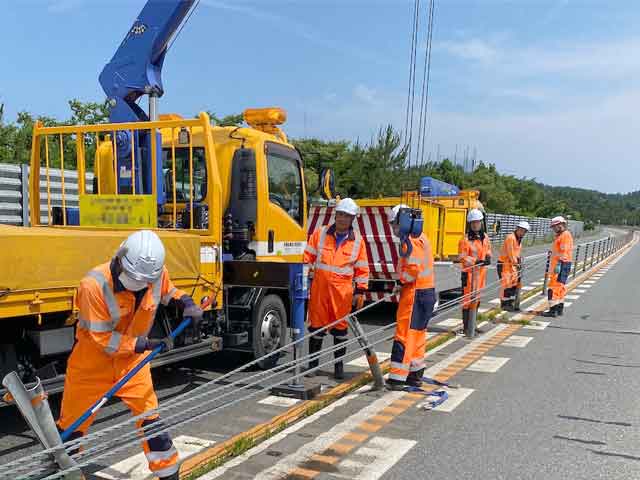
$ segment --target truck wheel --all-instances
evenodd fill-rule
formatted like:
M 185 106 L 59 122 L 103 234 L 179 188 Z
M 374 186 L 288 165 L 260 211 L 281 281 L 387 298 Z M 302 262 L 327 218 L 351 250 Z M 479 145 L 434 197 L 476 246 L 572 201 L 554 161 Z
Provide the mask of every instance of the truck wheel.
M 259 358 L 270 353 L 280 347 L 284 345 L 287 329 L 287 317 L 285 307 L 280 297 L 276 295 L 266 295 L 254 310 L 254 316 L 252 342 L 253 351 L 255 358 Z M 258 363 L 259 367 L 263 369 L 268 369 L 273 367 L 277 364 L 280 354 L 274 354 L 273 356 L 266 358 Z

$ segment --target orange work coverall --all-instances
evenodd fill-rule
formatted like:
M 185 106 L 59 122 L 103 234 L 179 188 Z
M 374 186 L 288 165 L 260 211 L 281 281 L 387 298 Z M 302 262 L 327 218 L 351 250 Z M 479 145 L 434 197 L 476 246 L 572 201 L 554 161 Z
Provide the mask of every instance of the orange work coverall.
M 549 271 L 548 298 L 550 307 L 563 303 L 567 290 L 566 285 L 571 268 L 573 257 L 573 238 L 570 231 L 566 230 L 556 236 L 552 245 Z
M 310 237 L 304 253 L 303 261 L 312 266 L 314 272 L 308 307 L 308 315 L 310 323 L 310 331 L 318 330 L 346 316 L 351 312 L 354 292 L 354 282 L 357 291 L 364 291 L 368 288 L 369 272 L 369 267 L 365 244 L 360 234 L 351 229 L 343 242 L 338 247 L 335 234 L 335 225 L 320 227 Z M 345 319 L 329 329 L 334 336 L 346 336 L 348 325 Z M 319 334 L 327 334 L 323 329 Z
M 506 237 L 499 256 L 497 268 L 501 283 L 500 297 L 502 301 L 514 300 L 516 294 L 516 289 L 518 284 L 519 270 L 519 264 L 521 252 L 521 240 L 516 237 L 515 233 L 511 233 Z
M 185 294 L 173 286 L 165 266 L 160 279 L 140 292 L 128 292 L 114 275 L 117 264 L 113 261 L 96 267 L 81 280 L 77 296 L 79 315 L 76 334 L 76 341 L 68 362 L 60 417 L 57 426 L 63 430 L 67 428 L 124 375 L 132 369 L 147 353 L 134 353 L 137 337 L 146 337 L 152 328 L 157 307 L 161 303 L 166 305 L 173 299 L 178 299 Z M 158 401 L 154 390 L 149 363 L 115 394 L 128 406 L 134 417 L 158 407 Z M 177 452 L 167 432 L 141 443 L 150 469 L 157 477 L 167 477 L 174 474 L 179 468 Z M 72 434 L 71 439 L 82 437 L 96 418 L 94 414 Z M 160 420 L 157 414 L 136 423 L 138 427 L 143 427 Z
M 425 366 L 426 328 L 432 316 L 435 300 L 433 257 L 431 246 L 429 240 L 423 233 L 417 238 L 409 237 L 412 246 L 412 250 L 408 257 L 400 257 L 397 269 L 399 280 L 402 286 L 398 308 L 396 329 L 391 356 L 391 367 L 389 375 L 389 379 L 395 382 L 404 382 L 409 379 L 417 382 L 421 381 Z
M 484 232 L 476 233 L 470 230 L 459 242 L 459 255 L 458 259 L 461 263 L 462 273 L 461 279 L 463 288 L 463 310 L 467 310 L 478 309 L 480 302 L 480 292 L 485 286 L 487 273 L 486 266 L 479 264 L 490 258 L 492 253 L 489 237 Z

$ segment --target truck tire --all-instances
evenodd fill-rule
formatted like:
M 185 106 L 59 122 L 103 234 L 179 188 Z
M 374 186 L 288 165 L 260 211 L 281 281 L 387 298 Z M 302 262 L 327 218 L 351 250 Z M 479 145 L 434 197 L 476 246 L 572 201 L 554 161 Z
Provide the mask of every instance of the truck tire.
M 256 360 L 268 354 L 280 347 L 284 345 L 287 331 L 287 316 L 285 307 L 280 297 L 276 295 L 266 295 L 258 304 L 253 312 L 252 350 Z M 278 353 L 258 362 L 259 367 L 264 370 L 274 367 L 277 363 L 280 356 Z

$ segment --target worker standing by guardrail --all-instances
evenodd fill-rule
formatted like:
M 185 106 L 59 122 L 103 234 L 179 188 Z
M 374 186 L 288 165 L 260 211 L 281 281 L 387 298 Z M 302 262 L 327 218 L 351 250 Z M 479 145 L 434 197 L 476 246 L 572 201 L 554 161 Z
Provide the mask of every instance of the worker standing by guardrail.
M 570 232 L 567 228 L 567 222 L 565 218 L 561 216 L 556 216 L 551 221 L 551 227 L 554 232 L 556 237 L 552 245 L 549 269 L 550 278 L 549 281 L 549 287 L 547 292 L 549 304 L 549 309 L 541 314 L 546 317 L 555 317 L 563 315 L 564 302 L 564 298 L 567 292 L 566 284 L 571 270 L 573 251 L 573 238 Z
M 421 387 L 425 364 L 426 329 L 435 305 L 435 285 L 432 248 L 426 234 L 422 233 L 416 238 L 409 234 L 411 249 L 406 256 L 400 255 L 397 270 L 401 287 L 400 298 L 397 313 L 396 330 L 391 355 L 391 366 L 387 386 L 392 390 L 403 390 L 406 386 Z M 400 237 L 399 219 L 403 208 L 409 208 L 405 205 L 397 205 L 392 210 L 389 220 L 396 236 Z
M 358 213 L 358 206 L 351 198 L 344 198 L 336 205 L 334 225 L 320 227 L 311 235 L 304 253 L 304 262 L 310 265 L 313 277 L 310 295 L 308 312 L 310 332 L 317 332 L 309 339 L 309 354 L 313 355 L 321 350 L 324 337 L 327 333 L 325 327 L 346 316 L 351 312 L 353 301 L 361 307 L 364 301 L 364 292 L 368 289 L 369 267 L 365 243 L 360 234 L 354 230 L 352 225 Z M 334 345 L 337 346 L 347 340 L 348 325 L 346 320 L 342 320 L 329 330 L 334 339 Z M 341 348 L 334 351 L 334 375 L 336 379 L 344 379 L 344 367 L 341 358 L 346 354 L 346 348 Z M 308 365 L 309 371 L 317 367 L 319 360 L 316 356 Z
M 113 383 L 139 362 L 144 353 L 163 343 L 165 351 L 174 347 L 170 336 L 159 340 L 148 338 L 158 306 L 176 299 L 183 309 L 183 315 L 191 317 L 197 332 L 197 323 L 202 319 L 202 311 L 189 296 L 174 286 L 164 265 L 165 249 L 159 237 L 153 231 L 141 230 L 132 234 L 123 242 L 112 260 L 93 269 L 81 282 L 78 291 L 79 318 L 75 344 L 68 363 L 61 412 L 58 427 L 62 431 L 70 428 Z M 136 417 L 159 406 L 153 386 L 149 363 L 116 393 Z M 151 471 L 161 479 L 178 479 L 178 454 L 168 434 L 164 433 L 148 440 L 143 438 L 143 448 Z M 95 418 L 95 413 L 73 431 L 70 440 L 83 436 Z M 160 421 L 156 414 L 138 422 L 138 429 Z
M 522 261 L 521 257 L 522 241 L 527 232 L 531 229 L 528 221 L 522 221 L 517 224 L 516 229 L 505 238 L 497 264 L 497 272 L 501 282 L 500 296 L 501 308 L 508 311 L 514 311 L 514 303 L 516 296 L 518 283 Z
M 458 260 L 461 264 L 462 270 L 461 280 L 463 292 L 463 326 L 466 337 L 470 338 L 475 335 L 475 321 L 480 304 L 480 293 L 486 284 L 486 267 L 491 264 L 491 245 L 489 237 L 484 230 L 483 220 L 485 215 L 478 209 L 471 209 L 467 216 L 467 234 L 460 239 Z

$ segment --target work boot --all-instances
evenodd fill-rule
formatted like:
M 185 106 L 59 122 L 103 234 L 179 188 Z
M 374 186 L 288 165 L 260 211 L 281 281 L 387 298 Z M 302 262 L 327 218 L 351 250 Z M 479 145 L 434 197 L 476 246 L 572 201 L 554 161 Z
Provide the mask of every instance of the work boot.
M 334 365 L 334 378 L 337 380 L 344 380 L 344 367 L 343 363 L 341 359 L 346 353 L 346 347 L 345 347 L 334 350 L 334 357 L 336 361 Z M 334 346 L 337 346 L 347 341 L 347 339 L 342 337 L 338 337 L 334 336 Z
M 423 384 L 422 378 L 424 373 L 424 368 L 414 372 L 410 372 L 408 376 L 405 384 L 412 387 L 421 388 Z
M 391 379 L 387 379 L 386 384 L 385 383 L 386 388 L 392 391 L 401 391 L 405 390 L 406 385 L 405 382 L 403 382 L 399 380 Z
M 310 356 L 318 352 L 322 349 L 323 338 L 319 337 L 311 336 L 309 340 L 309 354 Z M 314 359 L 309 361 L 308 365 L 306 370 L 309 371 L 304 375 L 307 377 L 314 377 L 317 372 L 316 368 L 318 367 L 319 363 L 319 357 L 315 357 Z
M 502 306 L 502 309 L 509 312 L 513 312 L 515 310 L 514 307 L 514 300 L 512 299 L 508 300 L 505 300 L 504 302 L 504 306 Z
M 552 306 L 546 311 L 541 314 L 544 317 L 555 318 L 557 315 L 557 306 Z
M 159 477 L 158 476 L 159 480 L 179 480 L 179 472 L 175 472 L 175 473 L 169 476 L 161 477 Z
M 559 316 L 563 316 L 564 304 L 565 303 L 561 303 L 557 305 L 557 315 Z

